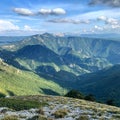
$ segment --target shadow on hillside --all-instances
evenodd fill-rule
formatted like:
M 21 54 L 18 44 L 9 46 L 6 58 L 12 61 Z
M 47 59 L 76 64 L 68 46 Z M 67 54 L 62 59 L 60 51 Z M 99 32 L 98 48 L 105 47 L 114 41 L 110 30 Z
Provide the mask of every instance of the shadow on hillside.
M 7 63 L 9 65 L 11 65 L 19 69 L 29 71 L 28 69 L 27 69 L 23 66 L 19 64 L 20 63 L 15 60 L 17 57 L 15 56 L 15 52 L 13 52 L 5 50 L 0 50 L 0 58 L 2 58 L 6 64 Z
M 15 96 L 14 92 L 9 90 L 7 90 L 7 91 L 10 97 L 11 96 Z
M 61 77 L 59 76 L 54 75 L 52 76 L 48 74 L 42 73 L 37 74 L 39 73 L 36 73 L 36 74 L 45 79 L 49 81 L 49 80 L 54 82 L 58 84 L 62 87 L 64 87 L 68 89 L 70 89 L 76 86 L 75 83 L 74 79 L 73 82 L 71 79 L 70 82 L 68 78 L 68 80 L 64 79 L 65 78 L 64 75 L 61 75 Z M 66 83 L 67 81 L 67 85 Z
M 72 86 L 73 87 L 74 86 L 75 88 L 75 83 L 77 79 L 77 76 L 75 74 L 68 72 L 64 70 L 56 71 L 54 67 L 50 66 L 38 66 L 35 70 L 37 75 L 39 75 L 39 76 L 44 78 L 44 79 L 53 81 L 58 84 L 62 87 L 70 88 Z M 66 83 L 67 81 L 67 85 Z
M 56 92 L 50 89 L 40 88 L 44 93 L 44 94 L 51 95 L 61 95 Z

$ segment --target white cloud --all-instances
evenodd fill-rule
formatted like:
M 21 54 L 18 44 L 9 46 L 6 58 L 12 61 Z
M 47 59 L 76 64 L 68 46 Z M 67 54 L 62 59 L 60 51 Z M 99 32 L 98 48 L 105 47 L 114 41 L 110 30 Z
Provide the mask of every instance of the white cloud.
M 13 24 L 12 22 L 5 20 L 0 20 L 0 31 L 13 30 L 19 30 L 19 27 L 18 26 Z
M 64 9 L 60 8 L 56 8 L 54 9 L 40 9 L 38 13 L 42 15 L 62 15 L 66 14 L 66 11 Z
M 51 12 L 51 9 L 40 9 L 39 12 L 39 14 L 43 15 L 47 15 L 51 14 L 52 10 Z
M 79 20 L 75 19 L 77 20 L 72 19 L 68 19 L 64 18 L 65 19 L 56 19 L 48 20 L 48 22 L 57 23 L 66 23 L 79 24 L 87 24 L 91 22 L 88 20 Z
M 29 9 L 23 8 L 14 8 L 13 11 L 18 14 L 20 15 L 27 16 L 31 16 L 35 15 L 36 16 L 40 14 L 43 15 L 62 15 L 66 14 L 66 11 L 62 8 L 48 9 L 40 9 L 39 11 L 33 12 Z
M 106 21 L 106 24 L 116 25 L 120 23 L 119 22 L 117 19 L 112 18 L 108 18 Z
M 107 24 L 103 25 L 100 25 L 102 26 L 96 25 L 90 30 L 93 30 L 95 34 L 96 33 L 120 33 L 120 25 L 114 25 Z
M 112 29 L 120 29 L 120 25 L 112 25 Z
M 32 28 L 30 26 L 26 25 L 24 27 L 25 32 L 26 31 L 32 31 Z
M 28 25 L 24 25 L 23 28 L 21 28 L 13 23 L 13 22 L 5 20 L 1 20 L 0 18 L 0 35 L 4 35 L 2 36 L 6 35 L 4 36 L 9 35 L 17 36 L 28 35 L 39 34 L 45 32 L 47 31 L 44 29 L 33 29 L 29 26 Z
M 25 8 L 24 8 L 14 8 L 13 11 L 20 15 L 27 16 L 31 16 L 35 14 L 30 10 Z
M 108 18 L 105 16 L 101 16 L 96 19 L 99 20 L 106 22 L 105 23 L 105 24 L 116 25 L 120 24 L 120 21 L 118 19 L 112 18 Z
M 52 13 L 56 15 L 61 15 L 66 14 L 66 11 L 64 9 L 60 8 L 56 8 L 52 10 Z
M 96 19 L 100 20 L 105 21 L 107 20 L 107 17 L 105 16 L 101 16 Z
M 102 32 L 103 28 L 101 27 L 96 25 L 93 27 L 97 30 L 101 30 Z

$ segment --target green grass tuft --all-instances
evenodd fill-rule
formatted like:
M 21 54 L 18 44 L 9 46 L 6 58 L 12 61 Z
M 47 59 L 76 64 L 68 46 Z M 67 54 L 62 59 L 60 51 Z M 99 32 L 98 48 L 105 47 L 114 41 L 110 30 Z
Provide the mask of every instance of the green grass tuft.
M 5 98 L 1 98 L 0 101 L 0 107 L 8 107 L 9 108 L 17 111 L 22 110 L 27 110 L 33 108 L 38 108 L 47 104 L 44 103 L 40 103 L 36 101 L 21 100 L 20 100 Z

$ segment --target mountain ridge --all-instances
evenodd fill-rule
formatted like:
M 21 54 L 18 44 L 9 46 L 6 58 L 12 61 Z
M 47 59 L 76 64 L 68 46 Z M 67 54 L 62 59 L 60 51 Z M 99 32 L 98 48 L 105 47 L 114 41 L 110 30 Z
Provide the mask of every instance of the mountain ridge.
M 118 52 L 116 52 L 120 50 L 120 42 L 110 41 L 105 41 L 101 39 L 95 39 L 76 37 L 63 37 L 53 36 L 52 34 L 46 33 L 42 35 L 35 35 L 25 38 L 25 39 L 14 44 L 11 44 L 6 46 L 2 46 L 2 49 L 5 49 L 10 51 L 12 50 L 16 51 L 21 49 L 25 46 L 30 45 L 38 45 L 45 46 L 50 50 L 51 50 L 65 60 L 66 63 L 65 64 L 68 69 L 77 75 L 82 73 L 81 70 L 82 68 L 83 73 L 88 71 L 89 72 L 94 72 L 97 70 L 102 69 L 110 65 L 120 63 L 120 56 Z M 74 69 L 69 66 L 72 66 L 75 65 L 74 68 L 76 69 Z M 69 55 L 70 57 L 72 59 L 69 59 Z M 73 58 L 73 61 L 69 61 L 72 60 Z M 116 58 L 115 60 L 114 57 Z M 113 62 L 113 58 L 114 60 Z M 74 60 L 75 59 L 77 60 Z
M 105 70 L 104 68 L 113 66 L 120 63 L 120 42 L 112 41 L 105 41 L 101 39 L 96 39 L 76 37 L 60 37 L 51 35 L 46 33 L 47 34 L 40 35 L 36 35 L 28 37 L 21 41 L 17 42 L 14 44 L 10 44 L 6 46 L 6 45 L 1 47 L 0 52 L 0 58 L 2 58 L 4 62 L 17 68 L 25 71 L 33 73 L 39 77 L 44 79 L 47 83 L 48 82 L 52 81 L 55 85 L 55 86 L 59 85 L 59 88 L 64 88 L 68 90 L 75 89 L 88 93 L 89 92 L 93 94 L 97 97 L 97 99 L 101 98 L 100 101 L 105 101 L 106 98 L 112 98 L 110 92 L 111 91 L 116 100 L 119 99 L 118 95 L 120 90 L 119 89 L 119 79 L 120 79 L 117 73 L 115 74 L 111 74 L 114 73 L 113 69 L 111 73 L 108 69 Z M 112 82 L 113 78 L 117 80 L 118 84 L 116 83 L 112 84 L 111 80 Z M 54 92 L 55 88 L 54 87 L 50 89 Z M 108 74 L 104 71 L 109 71 Z M 101 94 L 105 92 L 104 96 Z M 44 89 L 43 91 L 48 91 Z M 109 94 L 108 92 L 104 91 L 109 91 Z M 60 90 L 59 93 L 61 93 Z M 116 103 L 119 104 L 119 102 Z M 117 71 L 119 70 L 114 70 Z M 85 74 L 88 73 L 90 74 Z M 102 75 L 104 76 L 99 76 Z M 101 82 L 104 81 L 103 83 Z M 115 88 L 116 85 L 116 90 Z
M 119 94 L 120 88 L 120 64 L 107 68 L 104 69 L 94 73 L 91 73 L 80 76 L 79 77 L 80 80 L 76 83 L 79 87 L 76 88 L 83 92 L 88 93 L 94 94 L 97 98 L 98 99 L 103 100 L 104 102 L 108 100 L 109 99 L 115 100 L 113 101 L 120 106 L 120 100 L 119 96 L 120 92 Z

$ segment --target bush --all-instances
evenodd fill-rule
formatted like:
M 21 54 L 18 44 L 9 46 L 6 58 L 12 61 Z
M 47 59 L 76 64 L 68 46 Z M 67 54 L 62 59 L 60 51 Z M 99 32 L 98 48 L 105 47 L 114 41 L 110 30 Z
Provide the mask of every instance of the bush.
M 10 116 L 6 116 L 1 120 L 19 120 L 17 116 L 12 115 Z
M 84 97 L 84 95 L 78 91 L 76 90 L 72 90 L 68 92 L 65 96 L 66 97 L 70 97 L 74 98 L 83 99 Z
M 41 107 L 38 111 L 37 109 L 37 113 L 43 115 L 44 115 L 44 112 L 42 108 Z
M 64 118 L 64 115 L 65 117 L 68 113 L 69 112 L 65 109 L 60 109 L 56 111 L 52 114 L 56 117 L 54 118 Z
M 84 115 L 81 115 L 80 117 L 75 120 L 89 120 L 88 116 Z
M 90 101 L 96 101 L 95 97 L 91 94 L 85 96 L 84 94 L 76 90 L 72 90 L 68 92 L 65 96 L 66 97 L 70 97 L 75 98 L 82 99 Z
M 107 99 L 106 104 L 111 105 L 115 105 L 114 100 L 110 99 L 111 100 L 108 100 Z
M 85 96 L 85 100 L 92 101 L 96 101 L 94 96 L 91 94 Z
M 45 103 L 41 103 L 34 101 L 23 100 L 19 100 L 7 98 L 1 98 L 0 101 L 0 107 L 7 107 L 18 111 L 21 110 L 27 110 L 33 108 L 38 108 L 44 105 L 45 105 Z
M 0 98 L 2 98 L 6 97 L 6 95 L 2 93 L 0 93 Z
M 41 115 L 35 115 L 37 116 L 33 116 L 32 118 L 26 119 L 29 120 L 54 120 L 46 117 L 47 116 Z

